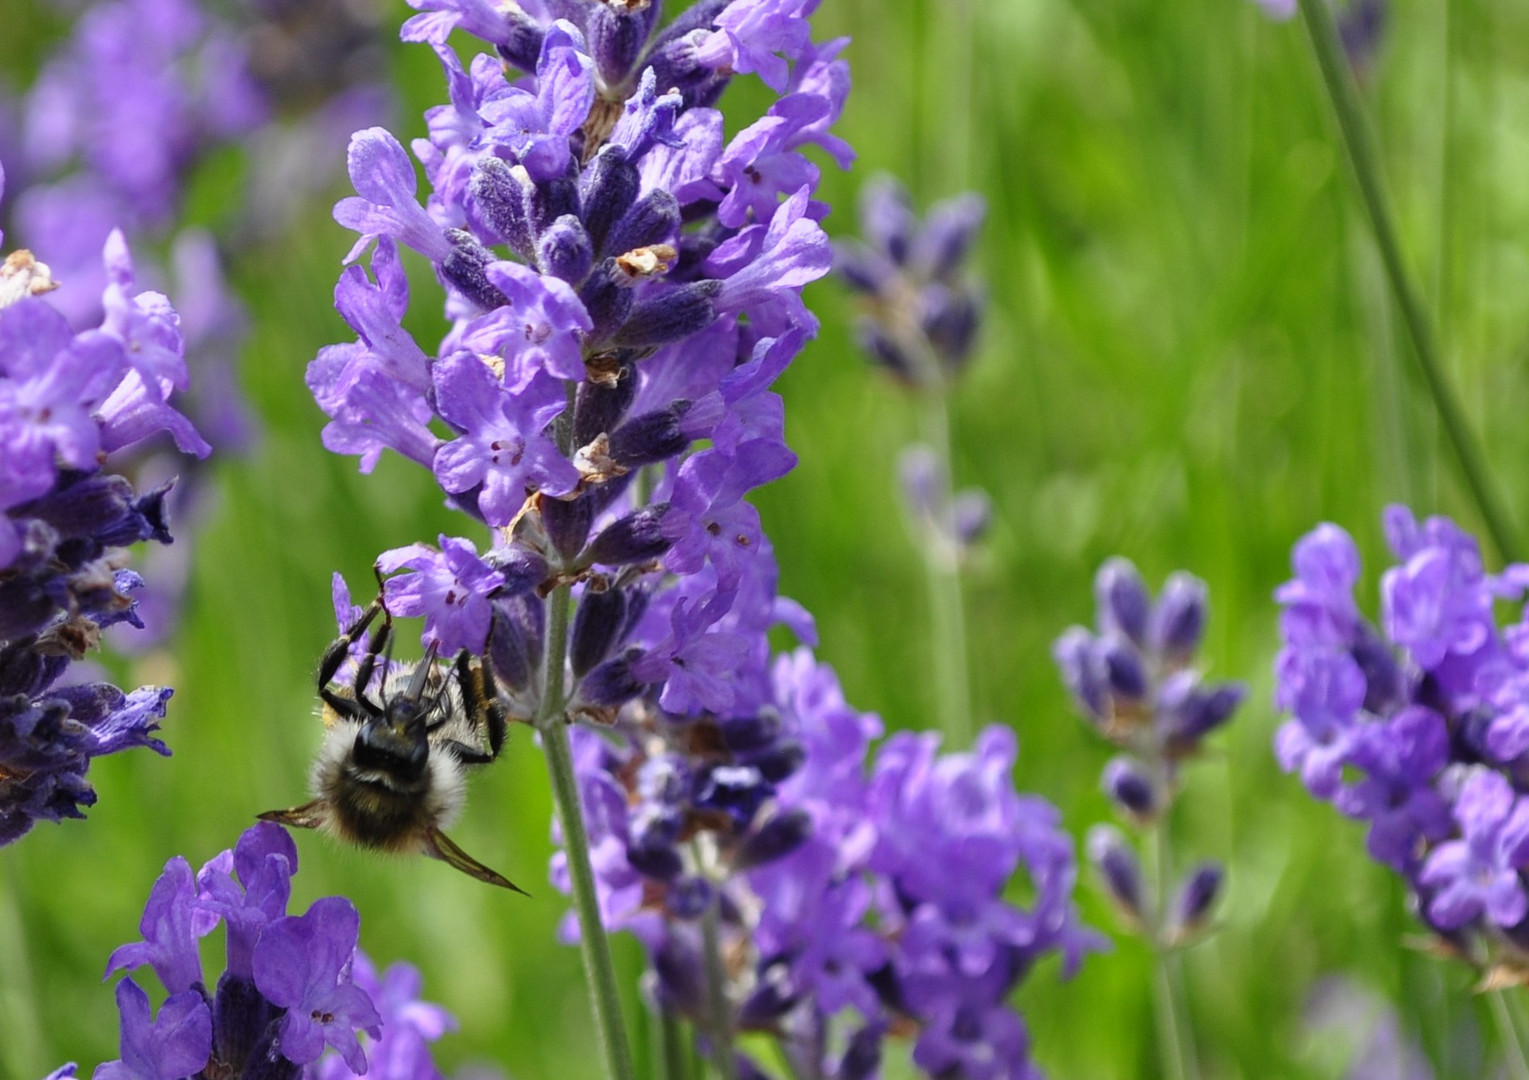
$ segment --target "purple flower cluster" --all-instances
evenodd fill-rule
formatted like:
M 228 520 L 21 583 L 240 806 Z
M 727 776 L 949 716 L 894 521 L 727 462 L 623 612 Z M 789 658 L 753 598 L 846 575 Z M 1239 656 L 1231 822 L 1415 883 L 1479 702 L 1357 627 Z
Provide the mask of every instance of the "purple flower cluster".
M 153 735 L 172 690 L 147 686 L 127 694 L 105 683 L 79 683 L 66 677 L 72 663 L 98 644 L 102 629 L 123 621 L 139 625 L 132 593 L 144 582 L 122 565 L 122 549 L 147 539 L 170 543 L 164 506 L 168 483 L 140 495 L 125 477 L 102 469 L 109 454 L 168 431 L 181 451 L 202 455 L 209 449 L 169 399 L 187 384 L 179 317 L 162 294 L 137 290 L 131 258 L 120 233 L 112 233 L 103 253 L 108 283 L 101 302 L 105 315 L 97 328 L 76 332 L 46 298 L 49 270 L 24 250 L 11 254 L 0 271 L 0 845 L 15 841 L 37 821 L 79 817 L 96 797 L 85 777 L 91 758 L 140 745 L 169 753 Z
M 605 922 L 638 935 L 651 956 L 650 997 L 660 1009 L 710 1030 L 701 917 L 714 904 L 729 972 L 725 993 L 730 1031 L 773 1033 L 801 1076 L 864 1077 L 876 1074 L 886 1035 L 912 1037 L 914 1062 L 930 1075 L 987 1078 L 1036 1077 L 1027 1030 L 1007 998 L 1040 958 L 1059 951 L 1069 975 L 1099 940 L 1080 925 L 1071 897 L 1076 874 L 1072 845 L 1052 805 L 1012 789 L 1015 740 L 1007 728 L 987 728 L 973 752 L 940 754 L 938 735 L 899 733 L 871 752 L 881 721 L 847 706 L 833 672 L 804 649 L 775 659 L 771 681 L 721 715 L 676 716 L 652 701 L 625 709 L 609 733 L 579 730 L 576 745 Z M 1017 873 L 1026 876 L 1033 892 L 1027 906 L 1005 901 L 1004 890 Z M 740 1075 L 765 1076 L 760 1063 L 741 1057 Z
M 840 277 L 865 299 L 865 309 L 856 326 L 864 353 L 899 380 L 913 387 L 936 390 L 960 375 L 971 358 L 985 303 L 982 288 L 966 276 L 966 264 L 986 211 L 983 199 L 972 192 L 935 204 L 921 223 L 906 191 L 894 178 L 878 177 L 866 185 L 860 198 L 862 241 L 845 241 L 838 246 L 836 270 Z
M 1158 825 L 1180 788 L 1180 762 L 1198 753 L 1205 738 L 1231 719 L 1247 692 L 1240 683 L 1207 683 L 1194 663 L 1207 620 L 1207 591 L 1204 582 L 1182 571 L 1171 575 L 1155 602 L 1134 565 L 1118 556 L 1104 563 L 1095 577 L 1096 632 L 1074 625 L 1057 640 L 1052 652 L 1075 703 L 1100 734 L 1125 752 L 1108 762 L 1101 778 L 1105 792 L 1125 818 L 1141 827 Z M 1183 944 L 1204 926 L 1219 892 L 1223 873 L 1219 865 L 1208 861 L 1192 868 L 1178 885 L 1175 898 L 1145 896 L 1136 855 L 1118 830 L 1100 825 L 1089 835 L 1089 855 L 1112 897 L 1131 921 L 1149 929 L 1162 945 Z
M 98 1067 L 95 1080 L 161 1080 L 237 1078 L 344 1080 L 364 1074 L 380 1080 L 420 1080 L 438 1076 L 428 1046 L 452 1026 L 451 1017 L 438 1007 L 419 1000 L 419 974 L 407 965 L 395 965 L 380 977 L 357 947 L 360 916 L 345 897 L 320 898 L 302 915 L 286 914 L 298 855 L 289 835 L 278 825 L 259 823 L 244 833 L 233 850 L 221 852 L 194 875 L 184 858 L 172 858 L 154 886 L 139 927 L 144 939 L 117 949 L 107 962 L 107 976 L 148 964 L 168 994 L 155 1017 L 147 995 L 130 976 L 119 981 L 116 993 L 121 1019 L 121 1058 Z M 226 927 L 226 969 L 209 992 L 196 943 L 221 923 Z
M 348 159 L 357 196 L 337 204 L 335 218 L 360 234 L 352 259 L 370 250 L 370 270 L 348 266 L 334 295 L 357 340 L 322 350 L 307 379 L 326 415 L 325 445 L 371 468 L 387 448 L 430 469 L 451 504 L 496 531 L 490 549 L 448 536 L 381 557 L 388 610 L 425 618 L 425 640 L 441 655 L 460 648 L 488 658 L 511 716 L 544 716 L 549 676 L 568 687 L 575 760 L 605 925 L 633 930 L 649 949 L 651 998 L 664 1011 L 692 1020 L 718 1055 L 738 1031 L 775 1031 L 801 1061 L 846 1078 L 874 1073 L 885 1033 L 917 1031 L 916 1059 L 977 1077 L 1031 1076 L 1027 1034 L 1005 998 L 1039 956 L 1060 948 L 1073 965 L 1092 941 L 1072 909 L 1073 852 L 1050 807 L 1011 790 L 1012 738 L 991 732 L 977 754 L 939 756 L 932 740 L 892 739 L 868 774 L 866 753 L 880 723 L 845 706 L 832 674 L 804 653 L 772 660 L 769 631 L 779 625 L 812 642 L 811 616 L 777 593 L 778 566 L 746 493 L 794 466 L 772 383 L 817 329 L 799 293 L 831 266 L 809 147 L 847 166 L 851 151 L 830 132 L 849 86 L 841 42 L 812 43 L 804 0 L 704 0 L 660 26 L 658 4 L 537 3 L 508 8 L 470 0 L 410 0 L 422 12 L 404 25 L 404 38 L 430 42 L 446 70 L 451 101 L 427 113 L 427 136 L 412 143 L 431 189 L 423 204 L 405 148 L 382 128 L 357 132 Z M 425 256 L 445 290 L 452 329 L 431 355 L 401 327 L 410 299 L 399 246 Z M 781 97 L 729 141 L 714 103 L 735 74 L 755 73 Z M 444 40 L 460 27 L 496 48 L 465 66 Z M 1037 884 L 1032 907 L 1005 905 L 1000 893 L 1020 869 Z M 549 602 L 570 590 L 575 603 L 563 657 Z M 943 853 L 972 862 L 969 876 L 928 874 Z M 720 987 L 704 942 L 713 931 L 727 962 Z M 559 854 L 553 877 L 566 887 L 569 871 Z M 922 851 L 893 835 L 921 836 Z
M 1361 615 L 1352 594 L 1360 574 L 1360 555 L 1350 535 L 1334 524 L 1320 525 L 1297 544 L 1292 558 L 1296 577 L 1278 590 L 1284 646 L 1278 658 L 1276 702 L 1292 716 L 1278 731 L 1274 747 L 1283 768 L 1300 774 L 1309 792 L 1369 826 L 1367 846 L 1371 856 L 1400 873 L 1412 891 L 1425 924 L 1476 963 L 1489 963 L 1498 945 L 1528 941 L 1529 796 L 1529 617 L 1500 629 L 1493 608 L 1500 600 L 1520 601 L 1529 582 L 1529 566 L 1512 565 L 1500 574 L 1486 573 L 1476 540 L 1442 516 L 1419 523 L 1405 507 L 1392 506 L 1384 514 L 1385 532 L 1398 563 L 1383 574 L 1380 628 Z
M 388 447 L 430 469 L 452 504 L 501 533 L 487 561 L 508 574 L 490 619 L 447 608 L 460 591 L 436 591 L 415 610 L 431 623 L 463 629 L 451 642 L 493 657 L 506 687 L 530 687 L 544 620 L 540 596 L 559 582 L 577 582 L 580 598 L 570 658 L 581 710 L 606 711 L 655 686 L 670 711 L 727 710 L 741 658 L 759 652 L 770 615 L 774 568 L 746 493 L 795 464 L 784 440 L 781 401 L 767 389 L 816 329 L 799 291 L 828 270 L 832 254 L 810 194 L 818 172 L 801 151 L 816 144 L 847 165 L 849 149 L 828 132 L 849 87 L 840 42 L 813 45 L 801 3 L 701 3 L 660 28 L 657 5 L 567 5 L 575 21 L 481 4 L 431 1 L 404 27 L 404 38 L 431 41 L 446 70 L 452 101 L 428 113 L 428 137 L 413 144 L 433 190 L 421 206 L 413 165 L 390 132 L 371 128 L 353 136 L 348 163 L 358 195 L 337 204 L 335 217 L 361 234 L 352 256 L 371 248 L 370 273 L 351 265 L 340 278 L 335 303 L 359 339 L 323 350 L 307 372 L 309 385 L 327 415 L 326 446 L 359 457 L 366 471 Z M 431 357 L 400 326 L 409 298 L 397 245 L 425 254 L 446 289 L 454 327 Z M 734 74 L 753 71 L 784 94 L 761 120 L 727 141 L 714 102 Z M 443 40 L 458 25 L 497 47 L 465 68 Z M 462 585 L 485 598 L 491 577 L 480 573 Z M 507 63 L 536 73 L 511 81 Z

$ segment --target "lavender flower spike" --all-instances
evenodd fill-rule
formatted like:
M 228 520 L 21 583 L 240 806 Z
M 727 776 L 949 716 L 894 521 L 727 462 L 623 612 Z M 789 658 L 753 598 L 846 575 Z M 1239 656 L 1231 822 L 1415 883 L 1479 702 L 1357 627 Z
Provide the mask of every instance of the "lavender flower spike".
M 116 988 L 122 1023 L 122 1058 L 96 1070 L 102 1080 L 177 1080 L 192 1076 L 262 1077 L 266 1080 L 347 1080 L 367 1073 L 382 1080 L 411 1080 L 438 1075 L 427 1047 L 454 1024 L 445 1010 L 419 1000 L 419 973 L 397 964 L 379 979 L 369 961 L 356 949 L 360 916 L 345 897 L 320 898 L 300 917 L 285 913 L 297 860 L 295 845 L 281 826 L 262 822 L 245 831 L 234 848 L 210 859 L 192 881 L 185 859 L 173 858 L 152 893 L 141 928 L 148 941 L 125 946 L 114 952 L 108 973 L 139 963 L 151 963 L 169 988 L 190 978 L 190 988 L 171 994 L 154 1021 L 146 994 L 129 978 Z M 196 959 L 195 939 L 213 931 L 221 921 L 227 924 L 227 967 L 209 992 Z
M 154 734 L 172 690 L 148 686 L 128 694 L 108 684 L 67 685 L 68 666 L 98 644 L 101 630 L 124 621 L 140 628 L 132 593 L 144 583 L 138 574 L 121 568 L 116 550 L 147 539 L 170 542 L 164 502 L 170 485 L 140 495 L 124 477 L 101 472 L 103 454 L 166 430 L 183 449 L 205 454 L 207 447 L 168 397 L 186 378 L 177 315 L 158 294 L 136 292 L 130 260 L 119 233 L 111 234 L 104 257 L 110 278 L 103 304 L 107 314 L 100 329 L 76 332 L 43 295 L 11 296 L 0 307 L 0 846 L 15 841 L 38 821 L 80 817 L 96 796 L 85 777 L 92 758 L 139 745 L 169 754 Z

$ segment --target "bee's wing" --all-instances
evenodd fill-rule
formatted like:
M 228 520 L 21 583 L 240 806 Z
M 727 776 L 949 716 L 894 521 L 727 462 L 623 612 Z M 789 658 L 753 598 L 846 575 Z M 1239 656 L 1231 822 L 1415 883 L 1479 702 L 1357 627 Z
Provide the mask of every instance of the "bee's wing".
M 526 895 L 530 895 L 501 875 L 472 858 L 439 829 L 431 828 L 424 835 L 423 852 L 446 863 L 480 881 L 505 888 Z
M 327 819 L 327 804 L 321 799 L 316 799 L 303 805 L 285 810 L 268 811 L 258 815 L 259 820 L 268 821 L 292 827 L 317 829 L 322 827 Z

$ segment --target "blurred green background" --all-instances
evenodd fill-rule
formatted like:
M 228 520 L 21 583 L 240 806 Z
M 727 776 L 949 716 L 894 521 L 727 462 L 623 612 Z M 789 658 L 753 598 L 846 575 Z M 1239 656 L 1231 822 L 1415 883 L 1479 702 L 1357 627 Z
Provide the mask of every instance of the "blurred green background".
M 1322 519 L 1350 528 L 1368 556 L 1364 603 L 1373 612 L 1381 507 L 1398 499 L 1481 526 L 1454 480 L 1387 295 L 1299 22 L 1271 24 L 1249 0 L 823 0 L 817 36 L 850 35 L 855 89 L 839 130 L 861 154 L 850 176 L 824 165 L 831 233 L 854 232 L 853 198 L 865 174 L 884 169 L 905 179 L 920 204 L 974 187 L 990 205 L 977 259 L 991 296 L 980 356 L 954 399 L 956 483 L 985 487 L 997 505 L 995 536 L 967 584 L 976 718 L 1011 725 L 1021 738 L 1018 784 L 1057 802 L 1075 834 L 1111 815 L 1096 782 L 1109 750 L 1074 718 L 1049 658 L 1050 641 L 1068 624 L 1092 618 L 1092 571 L 1112 552 L 1131 556 L 1154 586 L 1178 567 L 1209 581 L 1213 611 L 1204 660 L 1214 675 L 1250 681 L 1249 704 L 1189 774 L 1173 827 L 1179 856 L 1219 856 L 1231 865 L 1221 933 L 1186 955 L 1193 1032 L 1207 1078 L 1339 1076 L 1335 1052 L 1307 1035 L 1304 1010 L 1315 981 L 1340 972 L 1395 1001 L 1446 1077 L 1482 1076 L 1468 1049 L 1484 1016 L 1464 974 L 1404 946 L 1411 925 L 1393 876 L 1364 858 L 1361 831 L 1311 799 L 1272 762 L 1273 588 L 1288 575 L 1289 545 Z M 266 426 L 258 454 L 219 465 L 219 506 L 196 542 L 194 582 L 180 635 L 161 654 L 115 668 L 124 682 L 164 681 L 178 687 L 164 731 L 175 755 L 122 754 L 92 768 L 101 800 L 87 821 L 42 827 L 0 855 L 0 1078 L 30 1080 L 69 1059 L 88 1069 L 117 1054 L 115 1005 L 100 976 L 110 950 L 131 939 L 154 876 L 177 853 L 197 865 L 233 842 L 257 811 L 300 802 L 315 741 L 313 669 L 333 631 L 328 576 L 339 568 L 362 594 L 378 551 L 462 528 L 423 471 L 394 457 L 367 478 L 318 443 L 322 417 L 302 386 L 303 368 L 321 345 L 350 338 L 329 299 L 349 238 L 318 205 L 291 232 L 240 252 L 231 272 L 255 319 L 242 379 Z M 1529 536 L 1529 424 L 1529 5 L 1442 0 L 1398 6 L 1363 80 L 1411 265 L 1440 324 L 1451 371 L 1520 528 Z M 487 889 L 435 863 L 367 857 L 305 834 L 293 907 L 342 891 L 362 910 L 362 945 L 380 964 L 409 959 L 461 1027 L 437 1046 L 444 1071 L 488 1061 L 519 1079 L 599 1075 L 577 953 L 554 940 L 566 903 L 546 882 L 551 797 L 541 756 L 521 731 L 499 764 L 481 775 L 456 839 L 535 893 L 532 900 Z M 864 366 L 847 333 L 853 305 L 835 282 L 808 289 L 824 330 L 780 383 L 800 467 L 757 498 L 782 565 L 782 590 L 810 608 L 851 701 L 897 728 L 927 726 L 933 713 L 925 589 L 893 492 L 894 457 L 917 428 L 911 401 Z M 1052 1078 L 1158 1076 L 1145 948 L 1126 937 L 1064 985 L 1053 962 L 1036 971 L 1020 994 L 1039 1062 Z M 0 0 L 0 70 L 21 83 L 65 24 L 36 0 Z M 425 47 L 392 45 L 390 59 L 403 94 L 398 135 L 422 135 L 421 110 L 445 98 L 438 65 Z M 239 163 L 229 154 L 208 165 L 193 194 L 194 216 L 213 223 L 237 212 Z M 426 346 L 440 332 L 429 275 L 417 275 L 413 328 Z M 737 122 L 766 99 L 743 79 L 723 103 Z M 1114 934 L 1115 921 L 1088 881 L 1079 891 L 1089 922 Z M 617 940 L 618 962 L 634 988 L 641 957 L 631 940 Z M 649 1036 L 633 990 L 627 1016 L 641 1055 Z M 342 177 L 343 141 L 320 166 Z

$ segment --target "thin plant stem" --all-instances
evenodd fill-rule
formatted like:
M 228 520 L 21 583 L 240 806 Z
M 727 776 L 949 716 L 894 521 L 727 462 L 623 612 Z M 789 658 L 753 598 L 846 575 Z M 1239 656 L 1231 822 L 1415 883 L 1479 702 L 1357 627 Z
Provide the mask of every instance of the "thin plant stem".
M 608 941 L 600 912 L 565 713 L 563 670 L 566 656 L 572 587 L 564 583 L 554 589 L 548 600 L 547 662 L 543 698 L 535 720 L 546 753 L 580 927 L 580 943 L 600 1050 L 605 1062 L 607 1080 L 635 1080 L 631 1054 L 622 1019 L 619 992 Z
M 658 1015 L 662 1072 L 657 1080 L 690 1080 L 689 1058 L 679 1019 L 673 1013 L 659 1008 Z
M 1482 456 L 1445 373 L 1433 326 L 1405 267 L 1393 218 L 1383 190 L 1379 165 L 1370 139 L 1351 72 L 1338 37 L 1334 19 L 1327 0 L 1297 0 L 1311 42 L 1385 269 L 1390 288 L 1431 396 L 1454 453 L 1454 459 L 1501 557 L 1511 562 L 1519 550 L 1509 520 L 1488 475 Z
M 730 1010 L 726 995 L 726 978 L 721 955 L 719 924 L 720 901 L 714 898 L 706 907 L 701 919 L 706 980 L 706 1003 L 708 1019 L 708 1031 L 714 1063 L 722 1080 L 738 1080 L 733 1051 Z
M 950 496 L 953 492 L 947 392 L 943 383 L 925 391 L 920 399 L 922 436 L 935 455 L 939 475 L 938 486 L 947 496 L 938 525 L 939 536 L 921 545 L 931 616 L 931 648 L 935 672 L 936 712 L 941 730 L 962 749 L 971 743 L 973 727 L 971 712 L 969 663 L 966 636 L 966 626 L 960 569 L 954 542 L 954 522 Z
M 1166 938 L 1171 882 L 1170 854 L 1166 818 L 1160 816 L 1146 837 L 1151 850 L 1153 906 L 1151 932 L 1154 966 L 1153 998 L 1164 1076 L 1169 1080 L 1199 1080 L 1199 1072 L 1192 1046 L 1186 1007 L 1181 995 L 1177 967 L 1177 954 L 1170 949 Z
M 1506 996 L 1507 990 L 1497 990 L 1486 993 L 1498 1032 L 1506 1065 L 1512 1080 L 1529 1080 L 1529 1065 L 1519 1033 L 1515 1025 Z

